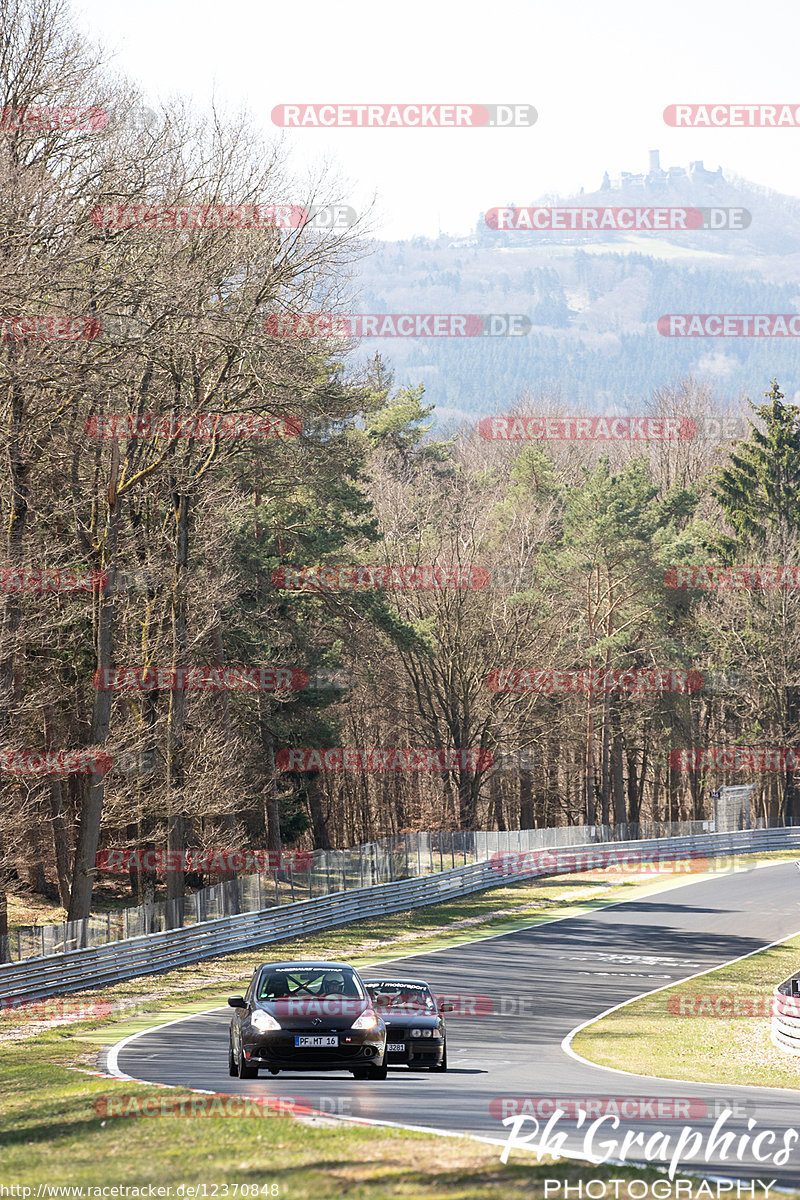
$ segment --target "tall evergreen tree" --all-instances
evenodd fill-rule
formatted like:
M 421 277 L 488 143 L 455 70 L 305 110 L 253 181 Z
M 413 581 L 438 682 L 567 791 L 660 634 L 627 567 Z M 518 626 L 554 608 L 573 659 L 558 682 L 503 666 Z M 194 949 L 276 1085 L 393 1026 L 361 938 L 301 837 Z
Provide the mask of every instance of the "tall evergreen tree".
M 742 544 L 762 542 L 769 531 L 778 533 L 783 543 L 785 536 L 800 530 L 800 407 L 783 403 L 784 395 L 779 389 L 777 380 L 773 378 L 771 390 L 764 394 L 768 403 L 751 407 L 766 426 L 764 432 L 751 422 L 751 438 L 729 453 L 727 465 L 719 469 L 712 491 L 738 537 L 721 541 L 721 548 L 731 554 Z
M 764 546 L 768 538 L 777 539 L 782 563 L 786 562 L 788 546 L 795 544 L 800 528 L 800 407 L 783 403 L 785 397 L 774 378 L 770 391 L 764 393 L 767 404 L 751 407 L 766 426 L 764 432 L 751 423 L 751 437 L 740 448 L 729 453 L 728 464 L 719 469 L 712 492 L 735 533 L 734 537 L 722 536 L 718 542 L 721 551 L 731 562 L 754 549 Z M 800 722 L 800 686 L 786 682 L 783 688 L 784 709 L 783 718 L 784 740 L 790 745 L 797 739 Z M 786 824 L 792 824 L 797 788 L 796 772 L 788 767 L 785 778 L 784 812 Z

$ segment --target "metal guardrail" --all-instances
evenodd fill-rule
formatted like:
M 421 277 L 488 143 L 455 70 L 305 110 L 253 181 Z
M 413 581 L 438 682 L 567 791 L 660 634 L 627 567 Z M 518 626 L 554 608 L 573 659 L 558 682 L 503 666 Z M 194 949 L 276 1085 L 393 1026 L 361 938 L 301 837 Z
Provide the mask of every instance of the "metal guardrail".
M 0 966 L 0 998 L 13 1001 L 34 1000 L 156 973 L 241 950 L 250 950 L 275 942 L 367 918 L 432 904 L 515 880 L 597 868 L 599 860 L 655 863 L 691 858 L 712 858 L 777 849 L 800 849 L 800 827 L 664 838 L 526 851 L 519 855 L 497 854 L 490 860 L 421 877 L 349 890 L 293 904 L 222 918 L 184 929 L 162 931 L 97 947 Z
M 206 922 L 186 929 L 163 931 L 107 945 L 0 967 L 0 998 L 37 999 L 117 982 L 140 975 L 153 974 L 214 957 L 259 946 L 362 919 L 421 906 L 498 885 L 499 879 L 487 861 L 430 876 L 336 893 L 313 900 Z
M 779 990 L 782 985 L 775 989 L 773 1001 L 773 1010 L 771 1020 L 771 1039 L 776 1046 L 785 1052 L 800 1057 L 800 996 L 783 993 Z
M 167 930 L 171 930 L 339 892 L 427 875 L 488 860 L 491 854 L 645 838 L 680 837 L 709 831 L 708 821 L 606 826 L 570 826 L 504 831 L 445 831 L 408 833 L 345 849 L 309 852 L 307 868 L 290 867 L 269 873 L 247 870 L 175 900 L 159 901 L 97 913 L 79 921 L 16 927 L 9 939 L 9 959 L 19 961 L 99 946 Z
M 774 988 L 771 1022 L 771 1040 L 782 1051 L 800 1057 L 800 972 L 797 972 Z

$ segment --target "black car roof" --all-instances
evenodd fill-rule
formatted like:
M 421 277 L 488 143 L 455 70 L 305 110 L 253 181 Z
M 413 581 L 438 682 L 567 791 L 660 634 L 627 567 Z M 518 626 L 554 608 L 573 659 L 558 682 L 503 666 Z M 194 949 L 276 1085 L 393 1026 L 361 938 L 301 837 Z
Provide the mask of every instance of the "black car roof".
M 351 964 L 340 962 L 332 962 L 312 960 L 288 960 L 290 961 L 266 962 L 255 968 L 256 972 L 266 968 L 278 970 L 283 969 L 319 969 L 330 970 L 344 969 L 355 972 L 357 970 Z
M 431 988 L 427 981 L 402 977 L 398 978 L 392 977 L 386 977 L 374 978 L 362 976 L 362 979 L 365 985 L 386 984 L 401 986 L 406 986 L 410 985 Z

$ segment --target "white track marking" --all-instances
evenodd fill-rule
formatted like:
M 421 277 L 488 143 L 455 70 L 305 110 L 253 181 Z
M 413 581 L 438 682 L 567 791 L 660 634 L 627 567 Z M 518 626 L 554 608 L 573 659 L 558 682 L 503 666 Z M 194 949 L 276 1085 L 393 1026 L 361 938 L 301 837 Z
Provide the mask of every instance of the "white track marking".
M 539 928 L 566 920 L 570 920 L 629 903 L 633 896 L 627 899 L 606 903 L 601 901 L 597 907 L 584 912 L 538 921 L 493 935 L 489 934 L 414 953 L 399 955 L 393 958 L 381 959 L 363 970 L 371 971 L 381 966 L 410 958 L 451 951 L 466 946 Z M 118 1055 L 128 1044 L 147 1033 L 151 1033 L 182 1021 L 220 1011 L 222 1006 L 217 1006 L 195 1014 L 181 1017 L 143 1029 L 112 1045 L 107 1052 L 106 1062 L 118 1079 L 133 1079 L 119 1070 Z M 671 882 L 649 895 L 661 895 L 678 887 L 683 887 L 708 881 L 709 876 L 698 876 L 694 879 Z M 767 865 L 783 865 L 781 862 Z M 140 1080 L 132 1080 L 136 1082 L 148 1082 Z
M 601 1065 L 586 1058 L 573 1048 L 572 1043 L 577 1034 L 611 1014 L 645 997 L 657 994 L 689 981 L 712 973 L 734 963 L 739 962 L 772 947 L 780 945 L 800 935 L 800 929 L 790 934 L 742 955 L 729 959 L 724 962 L 640 994 L 613 1006 L 577 1026 L 565 1036 L 561 1043 L 561 1049 L 574 1059 L 597 1070 L 647 1080 L 658 1080 L 707 1087 L 726 1087 L 757 1091 L 776 1092 L 785 1095 L 799 1090 L 788 1088 L 772 1088 L 762 1085 L 724 1084 L 688 1081 L 662 1076 L 652 1076 Z
M 639 999 L 710 973 L 734 962 L 744 959 L 798 935 L 799 931 L 746 954 L 640 994 L 599 1014 L 575 1027 L 562 1041 L 561 1049 L 576 1060 L 594 1069 L 641 1079 L 690 1084 L 694 1087 L 719 1087 L 715 1083 L 701 1084 L 659 1076 L 638 1075 L 616 1068 L 602 1067 L 578 1054 L 570 1044 L 579 1032 L 613 1012 Z M 130 1043 L 145 1035 L 181 1022 L 222 1011 L 219 1006 L 188 1016 L 184 1016 L 144 1029 L 116 1043 L 107 1050 L 106 1064 L 112 1077 L 151 1086 L 176 1087 L 203 1094 L 217 1094 L 209 1089 L 192 1088 L 185 1085 L 153 1085 L 152 1081 L 137 1079 L 121 1071 L 118 1062 L 119 1053 Z M 441 1137 L 464 1137 L 478 1142 L 505 1147 L 507 1139 L 378 1119 L 320 1113 L 318 1114 L 340 1122 L 376 1127 L 393 1128 Z M 510 931 L 466 940 L 377 962 L 374 967 L 410 958 L 449 951 L 465 946 L 539 928 L 629 903 L 632 898 L 602 904 L 588 912 L 538 921 Z M 708 881 L 715 873 L 710 872 L 705 875 L 671 882 L 646 896 L 659 896 L 674 889 Z M 790 1089 L 729 1084 L 724 1086 L 743 1090 L 772 1092 L 785 1095 Z M 728 1182 L 730 1177 L 702 1174 L 692 1171 L 683 1171 L 684 1176 Z M 757 863 L 753 867 L 784 866 L 784 861 Z M 639 1165 L 630 1160 L 610 1160 L 609 1165 Z M 568 1160 L 590 1161 L 580 1155 L 569 1155 Z M 772 1188 L 777 1192 L 785 1192 L 783 1188 Z

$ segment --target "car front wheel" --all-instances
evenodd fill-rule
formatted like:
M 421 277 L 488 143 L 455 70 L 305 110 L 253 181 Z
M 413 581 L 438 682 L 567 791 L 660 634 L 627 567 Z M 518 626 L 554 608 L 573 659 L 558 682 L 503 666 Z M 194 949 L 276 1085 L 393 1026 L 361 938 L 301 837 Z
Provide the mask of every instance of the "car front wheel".
M 236 1059 L 234 1055 L 233 1048 L 231 1041 L 229 1039 L 229 1075 L 232 1077 L 238 1077 L 238 1068 Z
M 443 1048 L 443 1054 L 441 1063 L 430 1068 L 431 1071 L 435 1071 L 442 1072 L 447 1070 L 447 1049 L 445 1044 Z
M 248 1064 L 245 1059 L 242 1045 L 240 1043 L 237 1059 L 237 1073 L 238 1077 L 243 1079 L 258 1078 L 258 1067 Z

